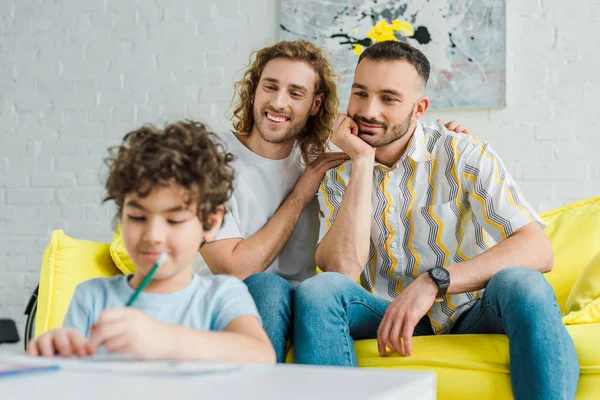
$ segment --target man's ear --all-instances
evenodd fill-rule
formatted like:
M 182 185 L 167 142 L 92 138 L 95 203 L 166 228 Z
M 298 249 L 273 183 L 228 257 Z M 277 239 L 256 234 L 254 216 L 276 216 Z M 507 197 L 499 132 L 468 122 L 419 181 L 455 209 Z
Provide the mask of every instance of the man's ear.
M 413 122 L 419 119 L 425 114 L 428 109 L 429 105 L 429 101 L 427 97 L 421 97 L 416 103 L 414 107 L 413 118 Z
M 208 217 L 212 224 L 212 228 L 210 230 L 204 231 L 203 236 L 205 241 L 209 242 L 213 240 L 221 227 L 222 226 L 225 210 L 224 206 L 217 206 L 217 210 Z
M 311 116 L 313 116 L 317 114 L 322 104 L 324 98 L 324 94 L 319 94 L 314 98 L 310 113 Z

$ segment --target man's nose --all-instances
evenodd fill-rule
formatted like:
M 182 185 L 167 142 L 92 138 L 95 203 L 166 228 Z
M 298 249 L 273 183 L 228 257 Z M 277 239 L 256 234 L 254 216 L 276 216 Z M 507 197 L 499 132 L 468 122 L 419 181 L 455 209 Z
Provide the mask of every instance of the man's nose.
M 271 106 L 276 110 L 280 112 L 284 111 L 288 104 L 287 101 L 287 94 L 285 91 L 281 90 L 277 92 L 276 92 L 271 102 Z
M 364 103 L 364 108 L 361 110 L 359 110 L 358 114 L 363 116 L 365 118 L 371 120 L 377 119 L 380 115 L 380 108 L 378 102 L 374 99 L 369 99 L 368 101 Z

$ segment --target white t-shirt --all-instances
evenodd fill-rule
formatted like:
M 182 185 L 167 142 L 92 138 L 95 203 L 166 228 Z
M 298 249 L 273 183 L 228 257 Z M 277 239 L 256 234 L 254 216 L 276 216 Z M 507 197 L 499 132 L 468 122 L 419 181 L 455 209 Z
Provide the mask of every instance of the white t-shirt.
M 219 135 L 225 144 L 228 152 L 232 153 L 236 158 L 233 164 L 235 175 L 233 195 L 228 204 L 223 225 L 214 240 L 237 238 L 246 239 L 263 228 L 292 190 L 305 169 L 300 160 L 300 152 L 296 149 L 284 160 L 271 160 L 258 155 L 242 144 L 232 132 Z M 319 230 L 319 209 L 316 193 L 313 201 L 303 210 L 295 229 L 283 250 L 266 271 L 278 274 L 295 286 L 300 282 L 315 275 L 315 254 Z

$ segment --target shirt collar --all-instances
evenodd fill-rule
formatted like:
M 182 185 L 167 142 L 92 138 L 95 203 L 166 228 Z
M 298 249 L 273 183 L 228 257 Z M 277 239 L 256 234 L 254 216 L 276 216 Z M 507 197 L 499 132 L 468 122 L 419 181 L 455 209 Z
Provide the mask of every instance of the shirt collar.
M 426 149 L 426 141 L 424 132 L 423 127 L 420 121 L 417 120 L 415 130 L 413 136 L 410 141 L 406 152 L 407 156 L 414 160 L 416 162 L 426 162 L 431 160 L 434 156 Z
M 428 151 L 426 145 L 426 140 L 423 127 L 420 121 L 417 121 L 415 130 L 406 150 L 405 155 L 416 162 L 428 162 L 434 158 L 433 154 Z M 401 157 L 391 168 L 377 162 L 376 163 L 380 170 L 386 173 L 393 170 L 397 169 L 401 164 L 403 157 Z

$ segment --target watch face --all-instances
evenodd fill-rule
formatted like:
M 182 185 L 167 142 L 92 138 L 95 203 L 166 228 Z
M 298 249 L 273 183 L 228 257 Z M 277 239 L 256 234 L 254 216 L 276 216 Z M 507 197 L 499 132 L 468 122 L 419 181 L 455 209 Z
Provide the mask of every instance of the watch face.
M 446 280 L 448 277 L 448 273 L 445 269 L 439 268 L 434 268 L 432 271 L 432 275 L 434 279 L 439 280 Z

